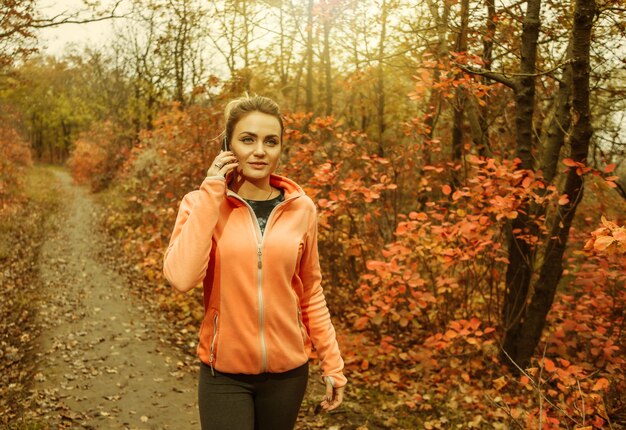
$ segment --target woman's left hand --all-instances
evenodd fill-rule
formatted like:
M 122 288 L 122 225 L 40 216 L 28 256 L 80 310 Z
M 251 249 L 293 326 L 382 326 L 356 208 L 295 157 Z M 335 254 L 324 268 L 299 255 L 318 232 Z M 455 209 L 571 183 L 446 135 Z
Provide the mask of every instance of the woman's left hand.
M 321 404 L 322 408 L 326 411 L 330 411 L 337 408 L 341 404 L 343 400 L 345 385 L 344 387 L 334 388 L 332 384 L 328 378 L 326 380 L 326 393 L 324 399 Z

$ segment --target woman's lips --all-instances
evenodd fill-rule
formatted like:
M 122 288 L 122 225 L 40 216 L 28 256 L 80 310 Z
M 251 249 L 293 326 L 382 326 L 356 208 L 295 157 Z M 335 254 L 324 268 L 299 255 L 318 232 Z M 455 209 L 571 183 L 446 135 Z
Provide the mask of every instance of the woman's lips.
M 267 167 L 267 163 L 259 162 L 252 162 L 250 163 L 249 163 L 252 167 L 258 169 L 263 169 L 266 165 Z

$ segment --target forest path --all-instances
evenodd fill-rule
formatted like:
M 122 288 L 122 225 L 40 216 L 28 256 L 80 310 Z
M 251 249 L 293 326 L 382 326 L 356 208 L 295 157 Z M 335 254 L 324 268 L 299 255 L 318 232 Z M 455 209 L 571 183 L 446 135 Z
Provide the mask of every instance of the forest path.
M 67 171 L 54 169 L 55 183 L 48 184 L 51 193 L 56 193 L 61 203 L 58 212 L 50 215 L 38 263 L 41 283 L 41 297 L 37 304 L 42 333 L 37 354 L 38 370 L 33 382 L 34 418 L 47 428 L 98 429 L 168 429 L 184 430 L 199 428 L 196 401 L 196 376 L 182 369 L 179 354 L 158 334 L 168 330 L 166 323 L 155 319 L 138 299 L 130 296 L 126 279 L 108 266 L 99 255 L 103 254 L 105 240 L 97 227 L 99 206 L 84 189 L 74 185 Z

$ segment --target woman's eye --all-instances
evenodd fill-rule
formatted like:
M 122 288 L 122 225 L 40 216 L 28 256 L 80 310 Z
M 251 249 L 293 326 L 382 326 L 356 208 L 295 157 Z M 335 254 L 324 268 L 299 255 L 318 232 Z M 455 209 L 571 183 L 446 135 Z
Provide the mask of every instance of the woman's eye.
M 255 140 L 251 137 L 245 137 L 240 140 L 244 143 L 253 143 L 254 141 Z
M 274 139 L 271 139 L 265 142 L 268 144 L 271 145 L 277 145 L 278 143 L 278 141 Z

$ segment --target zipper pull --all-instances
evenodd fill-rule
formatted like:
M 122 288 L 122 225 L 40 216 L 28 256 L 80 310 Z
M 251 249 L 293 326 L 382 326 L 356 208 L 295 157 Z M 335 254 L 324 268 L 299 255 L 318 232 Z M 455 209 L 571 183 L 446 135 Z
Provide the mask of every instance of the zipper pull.
M 258 268 L 261 269 L 262 267 L 262 252 L 260 244 L 258 247 Z
M 214 354 L 212 353 L 211 352 L 210 359 L 210 365 L 212 376 L 215 376 L 213 365 Z

